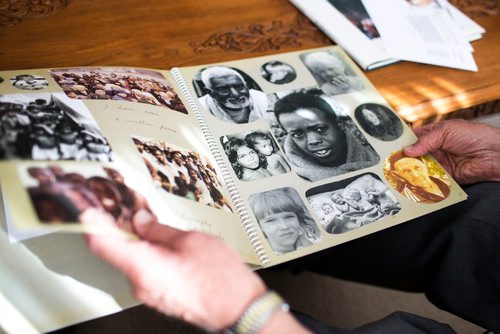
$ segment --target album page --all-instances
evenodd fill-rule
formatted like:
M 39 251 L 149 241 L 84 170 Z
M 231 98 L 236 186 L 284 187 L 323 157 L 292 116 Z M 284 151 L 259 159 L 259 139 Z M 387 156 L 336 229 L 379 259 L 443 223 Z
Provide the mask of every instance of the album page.
M 280 263 L 391 227 L 465 199 L 466 195 L 461 189 L 431 156 L 408 158 L 403 155 L 402 149 L 416 141 L 416 136 L 343 51 L 338 47 L 328 47 L 227 62 L 174 69 L 172 73 L 189 99 L 212 147 L 221 154 L 216 158 L 231 177 L 237 210 L 259 253 L 264 266 Z
M 185 230 L 203 231 L 225 240 L 233 246 L 249 264 L 259 263 L 231 201 L 220 172 L 196 119 L 167 71 L 119 67 L 83 67 L 37 70 L 1 72 L 0 95 L 0 174 L 6 207 L 8 211 L 7 232 L 12 242 L 38 238 L 55 232 L 81 231 L 79 217 L 87 209 L 96 208 L 104 212 L 111 221 L 127 233 L 134 233 L 133 222 L 139 220 L 152 220 Z

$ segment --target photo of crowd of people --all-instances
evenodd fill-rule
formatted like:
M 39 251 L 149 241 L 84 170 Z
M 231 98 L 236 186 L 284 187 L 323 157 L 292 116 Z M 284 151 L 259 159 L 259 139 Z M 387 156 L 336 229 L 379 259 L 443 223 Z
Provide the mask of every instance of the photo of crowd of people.
M 15 87 L 22 90 L 39 90 L 44 88 L 48 86 L 48 82 L 46 78 L 40 76 L 28 74 L 23 74 L 14 76 L 10 80 L 11 84 Z
M 140 69 L 122 68 L 69 68 L 65 69 L 55 69 L 50 71 L 53 78 L 70 98 L 88 100 L 96 99 L 101 100 L 127 101 L 129 102 L 142 103 L 162 107 L 166 107 L 179 112 L 187 114 L 187 111 L 179 97 L 167 80 L 160 73 L 153 71 Z
M 268 131 L 252 131 L 233 135 L 227 135 L 220 138 L 222 145 L 230 163 L 238 179 L 242 181 L 251 181 L 273 176 L 280 175 L 289 172 L 291 169 L 283 155 L 279 150 L 278 146 L 273 137 Z
M 134 136 L 132 139 L 134 143 L 149 171 L 156 186 L 164 191 L 202 204 L 229 212 L 234 212 L 225 194 L 215 169 L 210 161 L 196 152 L 177 148 L 162 141 L 158 141 L 151 139 Z
M 249 204 L 254 215 L 264 235 L 275 253 L 279 254 L 283 254 L 291 252 L 301 248 L 309 246 L 321 240 L 321 234 L 317 226 L 296 190 L 289 187 L 254 194 L 249 197 Z
M 373 166 L 379 162 L 380 158 L 350 117 L 345 111 L 320 90 L 316 88 L 282 93 L 277 97 L 273 107 L 274 116 L 286 134 L 281 148 L 285 154 L 292 169 L 295 173 L 304 179 L 312 182 Z
M 100 209 L 113 219 L 116 225 L 126 231 L 133 232 L 132 223 L 138 220 L 145 221 L 156 221 L 157 219 L 144 196 L 128 186 L 122 174 L 114 168 L 90 167 L 82 170 L 81 166 L 56 165 L 38 166 L 28 166 L 24 171 L 27 175 L 27 182 L 26 187 L 39 220 L 44 223 L 50 224 L 65 223 L 78 223 L 81 214 L 90 208 Z
M 103 136 L 91 114 L 82 102 L 69 100 L 64 94 L 38 94 L 26 94 L 4 95 L 0 96 L 0 159 L 8 160 L 13 159 L 46 160 L 87 160 L 105 162 L 113 161 L 112 151 L 107 141 Z
M 328 0 L 332 6 L 333 6 L 340 12 L 353 24 L 364 34 L 370 39 L 380 38 L 380 35 L 377 29 L 364 6 L 361 0 Z
M 393 188 L 401 194 L 413 202 L 420 203 L 437 203 L 447 198 L 450 193 L 450 181 L 443 168 L 435 161 L 424 156 L 419 158 L 407 157 L 400 150 L 390 155 L 384 162 L 384 175 Z
M 306 192 L 306 197 L 313 208 L 316 215 L 320 220 L 323 227 L 328 233 L 334 234 L 338 234 L 347 232 L 377 221 L 387 216 L 397 214 L 401 208 L 399 203 L 396 198 L 385 184 L 374 174 L 364 174 L 364 175 L 351 178 L 311 189 Z

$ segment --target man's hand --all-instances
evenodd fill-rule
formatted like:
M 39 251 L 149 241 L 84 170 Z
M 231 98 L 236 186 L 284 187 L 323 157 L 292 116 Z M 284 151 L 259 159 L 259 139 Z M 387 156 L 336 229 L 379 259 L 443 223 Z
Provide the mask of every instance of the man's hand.
M 452 176 L 459 184 L 470 184 L 485 181 L 500 181 L 500 130 L 491 126 L 475 122 L 460 120 L 450 120 L 428 125 L 415 129 L 415 132 L 419 138 L 417 142 L 413 145 L 404 149 L 404 154 L 410 157 L 416 157 L 421 156 L 427 153 L 431 153 Z
M 266 288 L 258 276 L 252 273 L 246 265 L 240 260 L 239 256 L 221 241 L 208 235 L 196 232 L 186 232 L 146 220 L 134 220 L 134 230 L 141 240 L 128 238 L 120 231 L 114 227 L 113 218 L 98 209 L 90 209 L 82 214 L 81 221 L 85 227 L 109 227 L 109 233 L 90 234 L 87 236 L 90 249 L 95 253 L 125 273 L 133 286 L 136 297 L 148 305 L 166 314 L 179 318 L 207 329 L 219 330 L 233 324 L 241 315 L 249 304 L 264 292 Z

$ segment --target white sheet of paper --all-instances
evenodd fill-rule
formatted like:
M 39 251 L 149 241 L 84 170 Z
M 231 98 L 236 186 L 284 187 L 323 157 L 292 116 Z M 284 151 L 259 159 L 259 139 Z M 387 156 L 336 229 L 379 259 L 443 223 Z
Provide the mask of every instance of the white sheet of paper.
M 473 52 L 473 49 L 466 36 L 464 30 L 462 30 L 461 22 L 457 20 L 452 11 L 452 7 L 447 0 L 433 0 L 440 6 L 435 9 L 437 16 L 438 14 L 439 21 L 444 27 L 443 31 L 448 33 L 448 37 L 453 41 L 460 47 L 462 47 L 466 50 Z
M 381 34 L 384 45 L 391 56 L 398 59 L 474 71 L 478 71 L 472 53 L 472 49 L 448 9 L 449 4 L 442 0 L 420 0 L 429 4 L 423 5 L 413 5 L 418 1 L 404 0 L 386 0 L 382 3 L 377 0 L 363 0 L 364 5 Z
M 480 39 L 485 32 L 485 29 L 471 19 L 455 7 L 450 4 L 448 8 L 452 16 L 455 21 L 459 25 L 460 29 L 463 33 L 465 38 L 470 42 L 475 40 Z

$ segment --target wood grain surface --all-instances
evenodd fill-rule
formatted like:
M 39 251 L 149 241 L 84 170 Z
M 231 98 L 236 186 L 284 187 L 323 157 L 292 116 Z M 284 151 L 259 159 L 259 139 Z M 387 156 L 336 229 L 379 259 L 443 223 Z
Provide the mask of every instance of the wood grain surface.
M 79 66 L 131 66 L 170 69 L 175 66 L 203 64 L 329 45 L 333 43 L 293 6 L 287 0 L 217 0 L 207 1 L 191 0 L 175 1 L 153 0 L 71 0 L 0 0 L 0 70 Z M 411 122 L 500 99 L 500 20 L 498 0 L 470 1 L 453 0 L 454 4 L 472 17 L 488 31 L 482 39 L 473 43 L 479 72 L 471 72 L 415 63 L 403 62 L 365 73 L 381 93 L 406 121 Z

